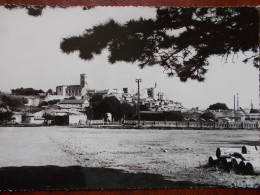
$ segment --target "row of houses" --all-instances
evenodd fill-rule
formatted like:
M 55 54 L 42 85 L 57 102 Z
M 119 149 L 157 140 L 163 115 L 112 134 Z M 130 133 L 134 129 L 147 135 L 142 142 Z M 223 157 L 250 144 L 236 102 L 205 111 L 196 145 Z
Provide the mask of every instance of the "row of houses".
M 35 124 L 42 124 L 48 122 L 46 115 L 53 116 L 53 120 L 56 124 L 63 125 L 87 123 L 87 117 L 84 113 L 86 107 L 90 106 L 89 100 L 92 99 L 99 101 L 107 97 L 115 97 L 121 102 L 125 102 L 132 105 L 137 104 L 138 100 L 138 96 L 136 92 L 130 92 L 127 88 L 123 88 L 122 91 L 117 89 L 111 90 L 108 89 L 104 90 L 100 90 L 90 89 L 88 86 L 86 74 L 80 74 L 80 85 L 61 85 L 56 87 L 56 94 L 41 94 L 38 96 L 23 96 L 28 100 L 26 106 L 39 106 L 41 102 L 48 102 L 56 100 L 59 101 L 55 109 L 42 110 L 42 111 L 34 113 L 29 113 L 22 117 L 22 113 L 15 113 L 14 118 L 16 119 L 13 121 L 18 123 L 25 122 Z M 155 82 L 155 86 L 150 88 L 146 88 L 141 91 L 139 102 L 147 107 L 149 111 L 143 112 L 142 117 L 143 119 L 152 120 L 169 120 L 175 117 L 175 120 L 181 120 L 192 121 L 205 120 L 199 116 L 206 112 L 212 112 L 218 122 L 224 122 L 245 121 L 247 120 L 252 121 L 259 120 L 259 114 L 255 112 L 255 114 L 243 111 L 223 110 L 218 111 L 212 110 L 200 110 L 197 108 L 189 109 L 185 109 L 180 102 L 175 102 L 166 98 L 166 95 L 158 88 Z
M 184 117 L 184 120 L 189 121 L 198 121 L 200 118 L 201 120 L 208 121 L 202 118 L 201 118 L 202 114 L 207 113 L 212 113 L 215 119 L 215 122 L 222 122 L 227 123 L 236 122 L 255 121 L 259 121 L 260 117 L 260 113 L 250 113 L 250 109 L 238 110 L 229 109 L 227 110 L 211 110 L 207 109 L 205 110 L 201 110 L 198 108 L 193 108 L 191 109 L 184 109 L 183 108 L 182 113 Z M 210 121 L 212 120 L 207 120 Z
M 84 114 L 80 112 L 76 111 L 54 110 L 51 111 L 47 110 L 43 110 L 38 112 L 24 115 L 24 114 L 19 112 L 15 112 L 13 116 L 13 122 L 15 123 L 22 124 L 20 123 L 27 124 L 36 124 L 40 125 L 43 124 L 48 125 L 52 124 L 59 125 L 73 125 L 86 124 L 87 122 L 87 116 Z M 51 116 L 51 119 L 46 116 Z

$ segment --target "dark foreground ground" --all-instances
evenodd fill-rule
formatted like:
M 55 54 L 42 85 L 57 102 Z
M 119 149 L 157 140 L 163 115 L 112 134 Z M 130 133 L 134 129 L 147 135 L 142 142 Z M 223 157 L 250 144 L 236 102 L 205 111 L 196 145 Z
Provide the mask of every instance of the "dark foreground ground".
M 15 190 L 59 190 L 66 189 L 70 190 L 77 189 L 133 189 L 166 188 L 179 188 L 202 187 L 206 187 L 205 185 L 197 184 L 186 181 L 176 181 L 176 182 L 165 180 L 162 175 L 145 173 L 128 173 L 118 170 L 103 168 L 89 168 L 77 166 L 64 167 L 52 166 L 26 166 L 22 167 L 6 167 L 0 168 L 0 188 L 2 191 Z M 214 187 L 222 187 L 220 186 L 211 186 Z
M 161 188 L 208 187 L 245 188 L 260 188 L 260 175 L 242 175 L 213 168 L 204 168 L 210 156 L 215 155 L 217 147 L 241 147 L 245 145 L 259 145 L 259 131 L 255 130 L 171 130 L 119 129 L 101 129 L 58 127 L 0 127 L 0 190 L 47 189 L 114 189 Z

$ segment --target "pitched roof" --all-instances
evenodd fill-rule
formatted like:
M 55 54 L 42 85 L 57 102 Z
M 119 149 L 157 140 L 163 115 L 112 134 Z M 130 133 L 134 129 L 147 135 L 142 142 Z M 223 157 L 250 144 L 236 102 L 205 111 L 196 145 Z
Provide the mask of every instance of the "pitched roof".
M 106 94 L 110 91 L 108 89 L 106 90 L 99 90 L 95 91 L 95 94 Z
M 61 113 L 62 115 L 62 113 L 70 115 L 85 115 L 83 113 L 78 111 L 74 111 L 60 110 L 53 110 L 51 114 L 57 113 Z
M 72 100 L 67 99 L 62 101 L 58 104 L 82 104 L 88 99 L 84 99 L 76 100 L 78 99 Z
M 67 88 L 84 88 L 80 85 L 68 85 Z
M 57 86 L 56 88 L 61 87 L 74 88 L 75 87 L 80 88 L 84 88 L 80 85 L 59 85 L 61 86 Z

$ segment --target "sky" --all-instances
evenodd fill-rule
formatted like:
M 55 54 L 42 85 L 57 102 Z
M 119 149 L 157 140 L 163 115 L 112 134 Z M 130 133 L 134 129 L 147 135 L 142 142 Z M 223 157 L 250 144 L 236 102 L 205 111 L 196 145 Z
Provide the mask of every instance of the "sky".
M 79 75 L 83 73 L 87 73 L 89 89 L 120 89 L 127 87 L 131 90 L 137 90 L 136 78 L 142 78 L 141 89 L 152 87 L 157 83 L 157 87 L 161 89 L 167 96 L 168 98 L 181 103 L 187 108 L 198 107 L 203 109 L 216 102 L 226 103 L 229 108 L 233 108 L 233 99 L 235 94 L 239 93 L 239 106 L 245 108 L 249 108 L 252 100 L 254 107 L 257 108 L 259 104 L 259 70 L 255 68 L 249 63 L 245 64 L 241 61 L 246 57 L 242 54 L 235 56 L 235 63 L 230 58 L 227 63 L 221 60 L 221 57 L 213 56 L 209 59 L 208 73 L 204 82 L 190 81 L 184 83 L 179 81 L 179 78 L 169 77 L 163 72 L 163 68 L 159 66 L 147 67 L 143 69 L 138 68 L 138 63 L 131 63 L 119 62 L 112 65 L 107 61 L 108 51 L 104 50 L 101 55 L 96 55 L 92 61 L 85 61 L 79 58 L 77 52 L 68 55 L 61 52 L 60 45 L 61 40 L 70 36 L 81 35 L 86 29 L 90 28 L 94 25 L 101 24 L 111 18 L 122 24 L 130 19 L 149 18 L 155 18 L 156 14 L 155 8 L 143 7 L 98 7 L 88 10 L 84 10 L 80 7 L 76 7 L 64 9 L 58 8 L 48 8 L 44 9 L 42 16 L 36 17 L 29 16 L 24 9 L 10 10 L 0 7 L 0 91 L 7 91 L 21 87 L 25 88 L 29 87 L 46 90 L 51 89 L 55 90 L 58 85 L 75 85 L 79 84 Z

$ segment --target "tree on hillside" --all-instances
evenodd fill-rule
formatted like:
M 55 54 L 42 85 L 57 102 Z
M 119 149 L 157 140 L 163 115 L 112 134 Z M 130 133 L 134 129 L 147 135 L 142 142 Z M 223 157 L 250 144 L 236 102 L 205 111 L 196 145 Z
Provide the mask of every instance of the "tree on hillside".
M 228 110 L 229 109 L 226 105 L 225 103 L 218 103 L 210 105 L 208 109 L 211 110 Z
M 40 93 L 44 93 L 44 91 L 40 89 L 41 90 L 37 90 L 32 88 L 24 88 L 20 87 L 22 88 L 12 89 L 11 92 L 13 95 L 39 95 Z
M 199 118 L 202 119 L 207 120 L 205 121 L 212 120 L 214 121 L 215 119 L 215 115 L 213 113 L 209 112 L 203 112 L 205 113 L 201 114 Z
M 258 68 L 258 27 L 259 21 L 258 8 L 246 7 L 222 8 L 158 8 L 156 19 L 148 19 L 130 20 L 123 25 L 111 20 L 106 23 L 97 25 L 85 31 L 82 35 L 69 37 L 62 40 L 60 47 L 63 52 L 67 54 L 79 51 L 79 58 L 86 60 L 92 60 L 95 55 L 100 55 L 103 49 L 108 49 L 109 53 L 108 60 L 111 64 L 122 61 L 133 63 L 133 62 L 139 62 L 139 66 L 143 68 L 147 66 L 159 65 L 163 67 L 169 76 L 178 76 L 182 82 L 190 79 L 194 79 L 200 81 L 204 81 L 204 76 L 207 71 L 208 62 L 208 58 L 215 55 L 220 56 L 227 61 L 230 55 L 234 60 L 235 54 L 249 52 L 251 56 L 244 56 L 244 63 L 250 61 Z
M 4 95 L 2 98 L 2 102 L 6 103 L 4 104 L 6 105 L 13 109 L 14 108 L 21 107 L 25 106 L 23 105 L 29 101 L 24 98 L 20 98 L 9 96 Z
M 250 113 L 259 113 L 259 109 L 257 109 L 251 108 L 250 111 Z
M 101 102 L 99 106 L 100 106 L 100 109 L 104 117 L 106 113 L 111 113 L 113 117 L 113 118 L 117 118 L 120 117 L 120 112 L 119 114 L 118 110 L 121 104 L 119 100 L 115 97 L 108 97 L 104 98 Z
M 49 89 L 45 92 L 48 94 L 49 94 L 53 95 L 53 90 L 51 89 Z

